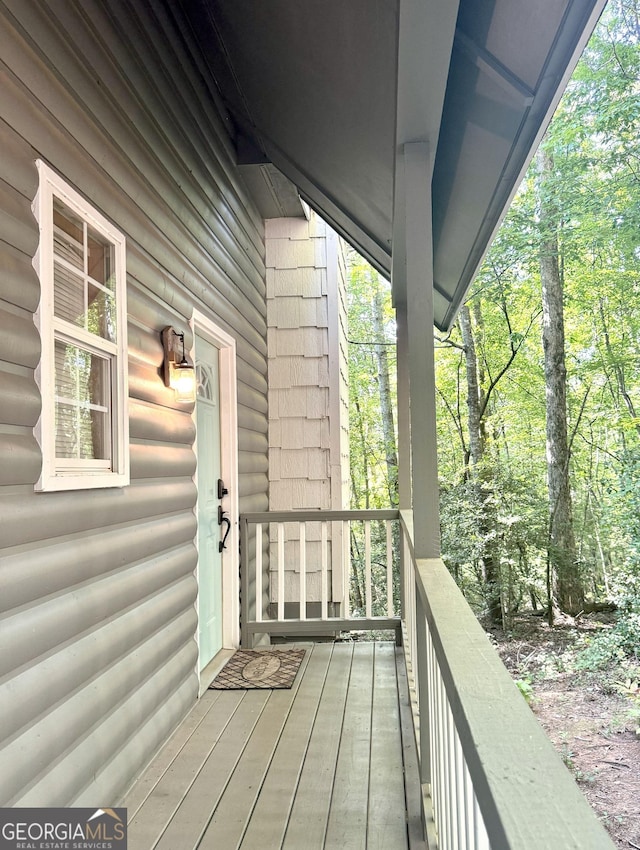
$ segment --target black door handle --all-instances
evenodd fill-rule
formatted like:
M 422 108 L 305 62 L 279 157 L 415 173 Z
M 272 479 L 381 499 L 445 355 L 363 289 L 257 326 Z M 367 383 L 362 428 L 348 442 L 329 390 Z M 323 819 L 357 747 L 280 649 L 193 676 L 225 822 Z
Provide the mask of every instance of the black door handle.
M 226 530 L 223 537 L 221 541 L 219 541 L 218 548 L 220 554 L 226 547 L 226 541 L 231 529 L 231 523 L 229 519 L 224 512 L 220 504 L 218 507 L 218 525 L 221 526 L 226 523 Z

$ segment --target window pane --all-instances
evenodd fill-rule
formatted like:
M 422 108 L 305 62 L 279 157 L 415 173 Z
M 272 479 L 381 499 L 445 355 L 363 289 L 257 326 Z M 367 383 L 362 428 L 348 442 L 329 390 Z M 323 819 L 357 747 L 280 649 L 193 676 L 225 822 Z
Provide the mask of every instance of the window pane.
M 55 398 L 56 456 L 60 458 L 91 459 L 109 460 L 111 456 L 111 419 L 109 395 L 110 375 L 110 360 L 62 340 L 55 340 Z
M 114 246 L 103 237 L 88 226 L 88 274 L 96 281 L 100 283 L 111 291 L 115 291 L 114 254 Z
M 115 296 L 101 288 L 89 283 L 88 288 L 88 299 L 89 305 L 87 317 L 87 330 L 105 339 L 116 342 L 116 309 Z
M 54 197 L 53 208 L 54 234 L 54 249 L 55 255 L 63 259 L 81 271 L 84 271 L 83 222 L 58 199 Z
M 59 317 L 84 328 L 85 322 L 84 283 L 83 278 L 54 262 L 54 314 Z

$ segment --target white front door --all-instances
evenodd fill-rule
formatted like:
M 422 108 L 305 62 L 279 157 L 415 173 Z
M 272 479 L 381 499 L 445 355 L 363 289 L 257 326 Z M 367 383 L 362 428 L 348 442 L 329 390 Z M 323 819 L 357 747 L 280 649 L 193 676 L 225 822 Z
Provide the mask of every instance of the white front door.
M 196 334 L 195 339 L 195 359 L 198 388 L 196 406 L 198 514 L 199 652 L 199 662 L 201 671 L 223 646 L 223 603 L 222 556 L 219 545 L 224 527 L 218 525 L 218 481 L 221 477 L 221 439 L 219 350 L 210 342 Z

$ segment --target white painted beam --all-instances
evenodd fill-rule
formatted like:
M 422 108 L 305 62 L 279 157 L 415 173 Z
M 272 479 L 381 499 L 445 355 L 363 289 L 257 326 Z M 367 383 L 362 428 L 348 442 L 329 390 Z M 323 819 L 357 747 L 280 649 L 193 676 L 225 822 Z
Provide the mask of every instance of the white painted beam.
M 431 161 L 429 144 L 423 143 L 412 143 L 404 146 L 404 151 L 407 315 L 413 503 L 414 515 L 415 549 L 417 557 L 437 557 L 440 549 L 437 461 L 434 348 L 433 343 L 433 266 L 431 200 Z
M 403 164 L 403 145 L 416 141 L 428 142 L 434 155 L 430 161 L 429 185 L 433 171 L 433 161 L 438 140 L 459 4 L 456 0 L 399 0 L 398 66 L 396 132 L 396 168 L 394 198 L 392 277 L 394 304 L 401 304 L 405 299 L 404 251 L 405 241 L 405 208 Z
M 400 509 L 411 509 L 411 461 L 410 400 L 408 346 L 407 312 L 405 303 L 399 303 L 396 308 L 397 358 L 397 417 L 398 439 L 398 471 L 399 505 Z

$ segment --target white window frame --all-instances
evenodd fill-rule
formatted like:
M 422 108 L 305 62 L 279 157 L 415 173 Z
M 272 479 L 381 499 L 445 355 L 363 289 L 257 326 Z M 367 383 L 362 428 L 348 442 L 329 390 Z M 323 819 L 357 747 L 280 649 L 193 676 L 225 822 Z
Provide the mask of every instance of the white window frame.
M 36 378 L 42 397 L 41 417 L 33 431 L 42 451 L 42 466 L 40 478 L 35 485 L 36 491 L 53 491 L 127 486 L 130 482 L 129 446 L 126 279 L 126 243 L 124 235 L 44 162 L 38 159 L 39 186 L 32 208 L 40 229 L 39 245 L 33 263 L 41 283 L 41 299 L 34 320 L 41 337 L 42 351 L 40 363 L 36 370 Z M 54 198 L 58 199 L 80 218 L 114 246 L 114 252 L 117 341 L 112 343 L 54 315 L 54 239 L 53 208 Z M 57 338 L 110 359 L 111 447 L 111 460 L 81 461 L 56 457 L 55 432 L 55 362 L 54 349 Z

